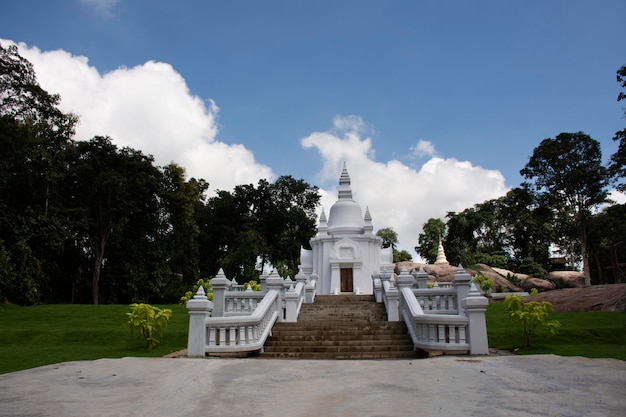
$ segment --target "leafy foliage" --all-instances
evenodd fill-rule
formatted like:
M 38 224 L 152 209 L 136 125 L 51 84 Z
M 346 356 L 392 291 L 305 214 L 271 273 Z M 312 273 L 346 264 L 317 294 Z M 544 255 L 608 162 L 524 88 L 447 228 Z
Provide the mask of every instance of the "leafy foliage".
M 560 246 L 564 248 L 570 247 L 573 242 L 571 238 L 576 237 L 579 248 L 578 252 L 582 257 L 586 286 L 591 284 L 589 272 L 588 245 L 588 225 L 594 208 L 607 202 L 608 193 L 606 188 L 610 178 L 606 169 L 602 164 L 602 156 L 599 143 L 584 133 L 562 133 L 553 138 L 544 139 L 534 151 L 526 166 L 520 172 L 527 180 L 525 186 L 540 194 L 555 215 Z
M 611 161 L 609 167 L 609 172 L 613 177 L 619 191 L 626 192 L 626 182 L 619 182 L 626 177 L 626 129 L 623 129 L 615 133 L 613 140 L 619 142 L 618 149 L 611 157 Z M 626 66 L 622 66 L 617 72 L 617 81 L 622 89 L 626 89 Z M 617 101 L 621 101 L 626 99 L 626 94 L 624 91 L 620 91 L 617 98 Z
M 437 257 L 439 240 L 445 235 L 446 225 L 441 219 L 430 218 L 427 222 L 423 224 L 423 232 L 418 235 L 418 242 L 419 246 L 415 247 L 415 250 L 423 259 L 432 264 L 436 261 Z
M 476 275 L 472 280 L 472 282 L 476 283 L 482 291 L 484 293 L 485 293 L 492 287 L 493 283 L 493 281 L 489 278 L 485 276 L 481 275 Z
M 128 317 L 128 324 L 132 332 L 138 331 L 139 335 L 145 338 L 147 343 L 148 349 L 154 348 L 159 342 L 154 335 L 157 334 L 161 337 L 169 322 L 172 311 L 171 309 L 162 309 L 146 304 L 140 304 L 134 303 L 130 305 L 131 313 L 126 313 Z
M 523 335 L 526 347 L 530 347 L 534 336 L 537 330 L 541 330 L 545 331 L 550 335 L 556 335 L 561 325 L 557 320 L 548 320 L 549 313 L 554 311 L 552 304 L 548 301 L 538 302 L 536 301 L 524 302 L 522 296 L 518 295 L 510 295 L 505 298 L 504 304 L 506 313 L 512 321 L 518 322 L 522 325 Z
M 188 301 L 193 298 L 193 297 L 197 292 L 200 287 L 204 287 L 203 288 L 209 300 L 213 300 L 213 293 L 210 286 L 210 280 L 200 279 L 192 286 L 191 290 L 187 291 L 180 299 L 180 302 L 184 304 Z

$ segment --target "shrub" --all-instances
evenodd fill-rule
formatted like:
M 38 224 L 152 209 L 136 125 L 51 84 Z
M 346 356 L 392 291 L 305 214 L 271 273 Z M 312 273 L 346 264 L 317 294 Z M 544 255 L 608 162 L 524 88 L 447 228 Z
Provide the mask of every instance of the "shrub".
M 493 285 L 493 281 L 489 278 L 482 275 L 476 275 L 472 280 L 472 282 L 477 283 L 480 288 L 485 295 Z
M 199 287 L 202 286 L 209 300 L 213 300 L 213 294 L 209 284 L 210 280 L 200 279 L 194 285 L 190 291 L 188 291 L 181 297 L 180 301 L 183 305 L 188 301 L 193 298 L 193 297 L 197 292 Z
M 169 309 L 162 309 L 146 304 L 140 304 L 134 303 L 130 304 L 131 312 L 127 314 L 128 318 L 128 323 L 132 332 L 137 331 L 139 335 L 145 338 L 147 342 L 148 350 L 153 348 L 160 342 L 154 336 L 157 332 L 161 338 L 164 329 L 168 325 L 172 311 Z
M 252 280 L 245 283 L 244 284 L 244 290 L 246 290 L 251 287 L 252 291 L 261 291 L 261 286 L 259 282 L 254 280 Z
M 558 334 L 558 330 L 561 325 L 560 322 L 555 320 L 549 321 L 548 318 L 549 313 L 554 311 L 552 303 L 545 301 L 541 302 L 535 301 L 525 303 L 520 295 L 510 295 L 505 298 L 504 304 L 506 312 L 511 320 L 516 321 L 521 323 L 523 328 L 523 335 L 526 347 L 530 347 L 533 337 L 538 329 L 544 330 L 550 335 Z

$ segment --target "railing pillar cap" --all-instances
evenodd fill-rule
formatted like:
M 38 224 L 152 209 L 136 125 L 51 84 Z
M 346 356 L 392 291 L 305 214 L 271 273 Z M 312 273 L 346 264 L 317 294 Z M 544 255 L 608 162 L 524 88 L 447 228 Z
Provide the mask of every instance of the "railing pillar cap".
M 471 276 L 466 272 L 461 264 L 458 265 L 457 271 L 453 277 L 452 281 L 456 284 L 465 284 L 465 283 L 469 285 L 469 283 L 471 280 Z
M 208 298 L 204 289 L 202 285 L 200 285 L 196 293 L 193 297 L 193 299 L 208 299 Z
M 220 268 L 217 275 L 212 279 L 211 279 L 209 283 L 211 288 L 213 289 L 220 288 L 226 288 L 230 286 L 231 285 L 231 281 L 227 279 L 222 268 Z

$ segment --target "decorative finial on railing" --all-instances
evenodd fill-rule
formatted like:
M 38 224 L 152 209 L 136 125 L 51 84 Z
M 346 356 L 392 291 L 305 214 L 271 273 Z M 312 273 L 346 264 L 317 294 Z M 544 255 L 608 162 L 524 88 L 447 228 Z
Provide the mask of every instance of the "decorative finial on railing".
M 207 300 L 208 298 L 204 289 L 203 286 L 200 285 L 196 293 L 193 298 L 193 299 L 202 300 Z

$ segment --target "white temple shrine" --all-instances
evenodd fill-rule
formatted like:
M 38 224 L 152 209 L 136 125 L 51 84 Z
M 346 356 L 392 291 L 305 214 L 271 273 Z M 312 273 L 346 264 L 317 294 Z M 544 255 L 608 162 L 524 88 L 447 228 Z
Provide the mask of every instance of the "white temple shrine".
M 281 335 L 281 329 L 272 330 L 280 323 L 290 325 L 282 328 L 307 333 L 297 346 L 275 348 L 276 357 L 303 357 L 305 351 L 312 355 L 322 352 L 331 352 L 338 358 L 364 358 L 361 334 L 353 334 L 348 345 L 339 345 L 339 340 L 332 339 L 333 330 L 326 324 L 311 329 L 311 320 L 304 319 L 298 325 L 301 309 L 314 317 L 316 311 L 332 315 L 332 326 L 339 326 L 337 310 L 325 310 L 326 306 L 344 303 L 348 306 L 348 328 L 369 336 L 375 328 L 389 328 L 387 322 L 404 322 L 399 335 L 408 339 L 409 351 L 414 352 L 489 355 L 485 313 L 489 301 L 471 281 L 471 277 L 460 264 L 449 286 L 427 285 L 428 274 L 422 269 L 409 271 L 404 267 L 398 274 L 394 273 L 392 248 L 382 249 L 382 239 L 373 234 L 372 218 L 367 207 L 364 212 L 358 203 L 353 200 L 349 175 L 344 163 L 339 182 L 338 200 L 331 206 L 328 217 L 322 209 L 316 235 L 310 239 L 311 250 L 302 249 L 300 268 L 294 279 L 281 277 L 274 271 L 260 275 L 261 291 L 243 291 L 227 278 L 221 269 L 210 281 L 212 301 L 208 297 L 201 285 L 186 305 L 189 312 L 188 356 L 224 355 L 248 353 L 269 354 L 266 343 L 271 335 Z M 382 320 L 378 312 L 365 321 L 368 325 L 354 326 L 354 312 L 358 316 L 378 309 L 376 304 L 384 306 Z M 448 264 L 440 239 L 436 264 Z M 370 302 L 374 308 L 360 309 Z M 384 345 L 384 352 L 391 352 L 389 345 Z M 372 294 L 367 297 L 346 294 Z
M 323 208 L 320 216 L 317 234 L 310 240 L 311 250 L 301 249 L 301 268 L 305 274 L 315 273 L 318 277 L 318 284 L 317 293 L 322 295 L 343 293 L 366 294 L 372 294 L 372 274 L 380 272 L 381 264 L 388 265 L 393 269 L 391 248 L 382 249 L 382 239 L 373 234 L 372 218 L 367 207 L 364 215 L 360 205 L 353 200 L 350 179 L 345 163 L 339 181 L 338 199 L 331 207 L 327 219 Z

